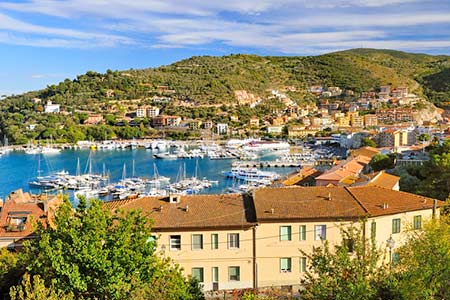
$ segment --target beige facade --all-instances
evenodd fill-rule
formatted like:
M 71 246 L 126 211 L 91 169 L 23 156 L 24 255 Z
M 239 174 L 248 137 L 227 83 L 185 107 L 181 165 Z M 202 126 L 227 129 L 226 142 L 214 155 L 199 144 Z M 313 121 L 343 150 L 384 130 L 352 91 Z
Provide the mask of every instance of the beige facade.
M 256 230 L 256 255 L 257 273 L 256 278 L 258 287 L 293 285 L 300 285 L 300 280 L 304 275 L 309 262 L 301 250 L 311 255 L 313 247 L 319 247 L 324 243 L 316 233 L 316 229 L 319 230 L 319 226 L 324 226 L 327 241 L 331 244 L 336 244 L 341 241 L 340 226 L 349 222 L 331 222 L 326 220 L 308 221 L 298 221 L 259 223 Z M 287 227 L 291 234 L 289 235 L 285 234 Z
M 233 195 L 202 195 L 167 197 L 150 197 L 131 200 L 113 201 L 105 204 L 110 208 L 133 209 L 140 208 L 154 219 L 154 234 L 158 241 L 158 252 L 172 259 L 183 268 L 184 274 L 193 276 L 199 279 L 205 291 L 263 287 L 298 286 L 310 263 L 305 254 L 311 254 L 313 247 L 322 246 L 325 239 L 332 246 L 342 242 L 341 230 L 350 225 L 359 226 L 363 225 L 363 237 L 370 239 L 375 231 L 374 238 L 379 248 L 386 251 L 386 260 L 389 261 L 389 250 L 386 241 L 391 237 L 395 240 L 395 246 L 391 251 L 394 259 L 398 247 L 402 245 L 407 234 L 413 229 L 421 229 L 423 223 L 432 218 L 434 206 L 437 216 L 442 202 L 424 197 L 375 186 L 351 187 L 318 187 L 307 187 L 262 188 L 255 191 L 251 196 Z
M 204 290 L 253 288 L 253 232 L 251 228 L 244 230 L 231 228 L 227 230 L 207 230 L 175 232 L 158 232 L 158 249 L 165 255 L 181 266 L 185 275 L 195 276 L 200 280 Z M 171 244 L 171 238 L 175 236 L 180 236 L 181 240 L 181 249 L 174 248 Z M 202 240 L 202 245 L 200 248 L 198 241 L 200 235 Z M 233 273 L 237 270 L 237 274 Z M 199 278 L 199 274 L 203 275 Z

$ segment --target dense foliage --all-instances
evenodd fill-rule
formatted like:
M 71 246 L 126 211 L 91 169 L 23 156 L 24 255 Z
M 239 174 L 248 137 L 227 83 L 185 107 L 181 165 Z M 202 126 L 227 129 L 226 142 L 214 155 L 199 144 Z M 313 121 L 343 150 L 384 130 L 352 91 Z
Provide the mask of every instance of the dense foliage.
M 151 221 L 138 211 L 112 213 L 103 208 L 100 201 L 91 200 L 89 207 L 84 200 L 77 209 L 73 210 L 71 205 L 67 200 L 57 212 L 54 227 L 41 227 L 37 230 L 39 238 L 26 244 L 25 249 L 14 258 L 20 262 L 22 273 L 25 272 L 20 285 L 16 285 L 11 291 L 12 299 L 57 299 L 134 299 L 201 299 L 198 284 L 187 280 L 181 273 L 179 268 L 166 258 L 162 258 L 155 252 L 156 246 L 151 236 Z M 15 270 L 17 263 L 4 252 L 0 261 L 9 260 L 7 269 Z M 2 271 L 0 282 L 17 280 L 17 276 Z
M 389 254 L 386 249 L 376 249 L 372 241 L 364 240 L 362 234 L 352 228 L 339 245 L 332 247 L 325 243 L 320 248 L 315 248 L 313 254 L 308 256 L 310 263 L 301 299 L 328 300 L 346 300 L 350 299 L 367 300 L 434 300 L 450 298 L 449 279 L 450 273 L 450 224 L 447 216 L 439 219 L 430 221 L 425 223 L 423 230 L 410 230 L 406 235 L 405 244 L 395 248 L 392 263 L 387 259 Z M 348 240 L 353 241 L 350 249 Z
M 170 99 L 170 101 L 156 103 L 165 114 L 176 114 L 186 118 L 212 119 L 216 122 L 224 121 L 223 113 L 238 115 L 240 119 L 237 125 L 243 125 L 253 116 L 264 117 L 285 106 L 279 101 L 264 101 L 262 105 L 252 109 L 244 105 L 238 105 L 234 91 L 244 90 L 255 99 L 269 99 L 273 90 L 283 90 L 296 103 L 308 103 L 316 100 L 308 91 L 309 86 L 319 84 L 325 87 L 336 86 L 359 93 L 363 91 L 376 90 L 380 85 L 407 86 L 417 94 L 426 96 L 435 104 L 443 106 L 448 104 L 449 95 L 450 58 L 446 56 L 434 56 L 385 50 L 357 49 L 317 56 L 297 57 L 262 57 L 254 55 L 233 55 L 221 57 L 204 56 L 187 59 L 168 66 L 141 70 L 115 71 L 108 70 L 103 74 L 90 71 L 71 80 L 67 79 L 56 85 L 52 85 L 42 90 L 9 97 L 0 102 L 0 135 L 6 135 L 11 143 L 25 143 L 31 139 L 45 139 L 51 137 L 61 142 L 72 142 L 84 139 L 92 139 L 140 137 L 150 133 L 147 119 L 136 120 L 135 126 L 119 127 L 118 122 L 129 109 L 135 109 L 137 105 L 152 104 L 154 96 Z M 104 116 L 107 126 L 98 131 L 87 126 L 81 126 L 89 113 L 99 113 Z M 60 105 L 65 114 L 53 114 L 43 113 L 45 103 L 49 100 Z M 37 104 L 31 100 L 37 97 L 43 101 Z M 37 124 L 33 130 L 27 126 Z
M 431 144 L 429 151 L 429 155 L 430 159 L 421 166 L 398 167 L 394 171 L 395 174 L 401 177 L 400 182 L 400 188 L 402 190 L 438 199 L 445 200 L 450 194 L 450 139 L 446 139 L 442 144 Z

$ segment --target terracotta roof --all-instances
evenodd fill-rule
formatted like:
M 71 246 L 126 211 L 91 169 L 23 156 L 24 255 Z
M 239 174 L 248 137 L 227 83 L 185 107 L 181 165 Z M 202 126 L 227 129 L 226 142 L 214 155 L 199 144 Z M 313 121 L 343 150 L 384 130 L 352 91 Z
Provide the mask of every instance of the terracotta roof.
M 210 195 L 201 195 L 181 196 L 179 203 L 169 203 L 169 197 L 148 197 L 129 200 L 111 201 L 104 204 L 108 209 L 115 210 L 119 208 L 125 210 L 140 209 L 155 221 L 153 226 L 154 230 L 175 229 L 204 228 L 239 227 L 250 227 L 255 219 L 252 203 L 239 194 L 212 194 Z
M 265 188 L 259 189 L 254 192 L 254 204 L 258 221 L 264 220 L 287 219 L 316 219 L 325 218 L 340 219 L 357 218 L 367 215 L 362 207 L 352 196 L 346 189 L 339 187 L 290 187 L 288 188 Z
M 380 171 L 368 184 L 368 186 L 376 186 L 391 189 L 393 188 L 399 183 L 400 177 L 389 174 L 384 172 L 385 171 Z
M 433 199 L 413 194 L 393 190 L 375 186 L 364 186 L 362 187 L 300 187 L 278 188 L 267 188 L 259 189 L 254 192 L 254 204 L 258 221 L 317 219 L 351 219 L 369 216 L 377 216 L 394 214 L 425 209 L 432 209 Z M 444 201 L 436 200 L 437 207 L 441 207 L 445 205 Z
M 366 146 L 352 151 L 351 156 L 355 157 L 358 156 L 365 156 L 371 158 L 380 152 L 377 148 Z
M 322 173 L 320 171 L 315 169 L 316 168 L 308 167 L 304 167 L 296 174 L 295 174 L 284 181 L 282 183 L 287 186 L 289 186 L 294 185 L 304 179 L 310 176 L 315 177 Z
M 18 239 L 27 237 L 33 233 L 31 218 L 35 221 L 40 220 L 42 216 L 45 216 L 45 212 L 40 206 L 33 203 L 22 203 L 18 204 L 10 202 L 6 202 L 3 206 L 2 211 L 0 217 L 0 238 L 16 238 Z M 13 217 L 26 217 L 26 221 L 22 230 L 17 229 L 13 230 L 8 230 L 9 225 L 13 223 L 10 222 Z
M 353 175 L 355 176 L 361 173 L 364 167 L 368 163 L 366 157 L 359 156 L 348 160 L 340 162 L 340 163 L 324 173 L 316 178 L 316 180 L 327 180 L 338 181 Z
M 375 186 L 366 186 L 362 187 L 353 187 L 347 188 L 348 190 L 355 198 L 367 211 L 370 216 L 378 216 L 387 215 L 411 211 L 426 209 L 431 209 L 433 205 L 433 199 L 426 197 L 404 192 L 384 188 Z M 446 205 L 444 201 L 436 200 L 437 207 L 441 207 Z M 387 207 L 383 205 L 387 203 Z

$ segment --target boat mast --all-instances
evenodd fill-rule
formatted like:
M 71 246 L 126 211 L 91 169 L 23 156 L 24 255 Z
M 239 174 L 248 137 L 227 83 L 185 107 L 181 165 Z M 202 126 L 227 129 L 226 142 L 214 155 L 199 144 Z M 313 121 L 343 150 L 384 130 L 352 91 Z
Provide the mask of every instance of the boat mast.
M 126 163 L 124 163 L 123 167 L 122 176 L 122 180 L 125 180 L 126 176 Z
M 133 158 L 132 163 L 132 178 L 136 177 L 135 176 L 135 161 Z
M 80 160 L 78 156 L 77 161 L 76 176 L 80 176 L 81 174 L 80 164 Z

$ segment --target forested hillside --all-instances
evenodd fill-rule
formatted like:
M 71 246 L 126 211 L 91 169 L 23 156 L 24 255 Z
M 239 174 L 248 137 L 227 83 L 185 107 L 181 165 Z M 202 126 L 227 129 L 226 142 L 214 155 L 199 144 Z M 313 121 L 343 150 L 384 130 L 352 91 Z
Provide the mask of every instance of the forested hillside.
M 39 137 L 45 138 L 52 134 L 70 140 L 89 136 L 86 128 L 76 128 L 87 117 L 83 112 L 100 113 L 113 112 L 109 119 L 112 125 L 119 114 L 125 112 L 127 108 L 120 105 L 120 100 L 140 100 L 142 104 L 151 104 L 152 97 L 158 96 L 166 97 L 192 104 L 180 110 L 179 106 L 171 104 L 163 105 L 162 109 L 167 113 L 178 113 L 184 117 L 191 115 L 195 117 L 211 117 L 216 115 L 220 106 L 227 111 L 227 106 L 234 107 L 234 112 L 245 116 L 262 114 L 273 109 L 272 103 L 253 112 L 237 106 L 235 92 L 243 90 L 255 98 L 268 99 L 272 90 L 282 90 L 296 103 L 316 101 L 308 91 L 310 85 L 337 86 L 345 90 L 353 90 L 356 97 L 360 92 L 379 89 L 379 85 L 406 86 L 413 92 L 426 98 L 438 106 L 449 106 L 450 92 L 450 57 L 413 54 L 389 50 L 355 49 L 317 56 L 295 57 L 264 57 L 253 55 L 232 55 L 221 57 L 203 56 L 186 59 L 167 66 L 137 70 L 115 71 L 108 70 L 105 74 L 90 71 L 71 80 L 67 79 L 56 85 L 52 85 L 42 90 L 9 97 L 0 102 L 0 134 L 8 136 L 11 141 L 16 143 Z M 43 105 L 49 100 L 60 105 L 66 116 L 42 114 Z M 26 132 L 24 126 L 35 122 L 41 131 Z M 39 98 L 43 101 L 37 104 L 30 101 L 34 98 Z M 119 131 L 113 132 L 109 131 L 111 135 L 122 136 Z M 123 134 L 124 137 L 136 134 L 130 131 Z M 58 134 L 57 130 L 65 130 Z M 45 132 L 49 127 L 51 132 Z

